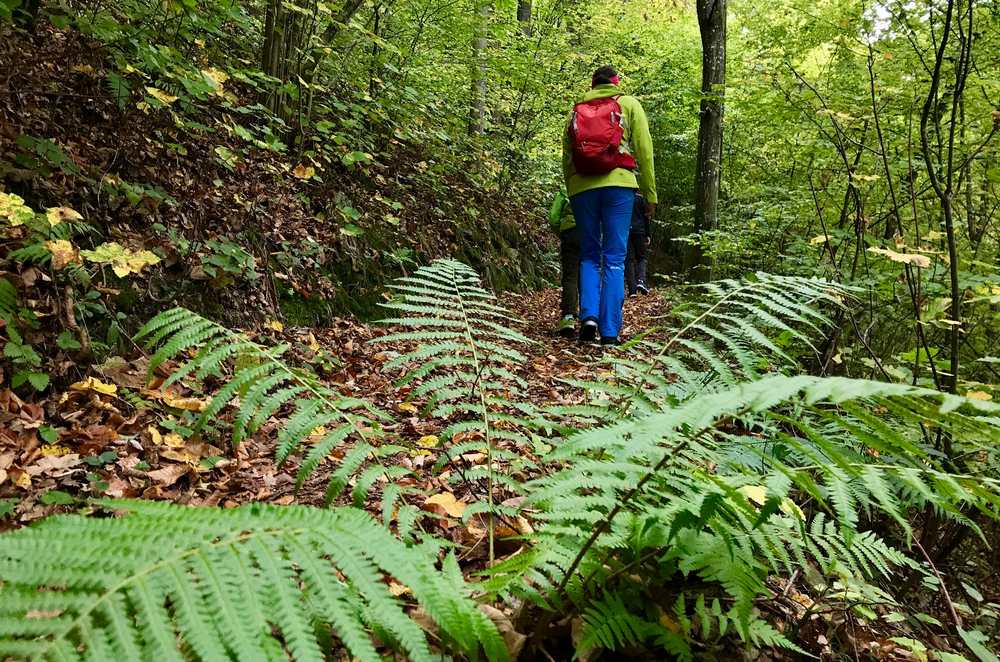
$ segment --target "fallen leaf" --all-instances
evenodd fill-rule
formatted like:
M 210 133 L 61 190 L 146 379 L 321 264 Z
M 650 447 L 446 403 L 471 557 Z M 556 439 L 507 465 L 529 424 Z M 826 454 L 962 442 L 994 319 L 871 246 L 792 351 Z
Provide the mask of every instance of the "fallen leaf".
M 397 407 L 399 411 L 415 414 L 418 413 L 418 408 L 411 403 L 405 402 L 404 403 L 400 403 Z
M 992 395 L 984 391 L 969 391 L 965 394 L 967 398 L 975 400 L 986 401 L 992 400 Z
M 115 395 L 117 392 L 117 385 L 105 383 L 93 377 L 88 377 L 87 379 L 70 384 L 70 390 L 79 391 L 92 391 L 106 395 Z
M 58 456 L 65 455 L 71 452 L 71 448 L 57 444 L 48 444 L 41 447 L 41 454 L 44 456 Z
M 829 236 L 825 235 L 819 235 L 812 238 L 809 243 L 812 245 L 816 245 L 829 242 Z
M 300 179 L 308 179 L 314 176 L 315 172 L 315 168 L 311 166 L 306 166 L 300 163 L 301 164 L 296 165 L 292 171 L 293 176 Z
M 46 216 L 50 226 L 54 227 L 65 221 L 83 220 L 83 218 L 81 214 L 69 207 L 52 207 L 46 209 Z
M 438 511 L 449 516 L 458 518 L 463 515 L 467 504 L 463 501 L 457 500 L 453 494 L 449 492 L 443 492 L 427 498 L 424 502 L 424 506 L 431 506 L 430 510 L 434 511 Z
M 72 472 L 73 468 L 83 463 L 78 453 L 69 453 L 64 455 L 54 456 L 44 456 L 38 460 L 35 464 L 25 468 L 25 472 L 33 476 L 43 475 L 57 477 L 65 475 Z
M 190 411 L 198 412 L 202 412 L 208 407 L 209 401 L 200 399 L 193 397 L 181 397 L 175 396 L 171 391 L 166 391 L 161 394 L 161 400 L 167 405 L 174 408 Z
M 177 482 L 180 478 L 192 471 L 192 468 L 186 464 L 172 464 L 160 469 L 148 472 L 147 476 L 163 487 L 170 486 Z
M 439 438 L 435 435 L 426 435 L 418 439 L 417 444 L 424 448 L 434 448 L 438 446 L 439 442 Z
M 148 94 L 164 104 L 169 105 L 179 98 L 176 96 L 170 95 L 163 91 L 157 88 L 146 85 L 145 89 Z
M 277 320 L 271 320 L 266 323 L 267 327 L 278 332 L 283 332 L 284 328 L 283 324 Z
M 404 585 L 400 584 L 396 582 L 390 582 L 389 587 L 389 592 L 394 596 L 398 597 L 405 594 L 411 593 L 411 589 Z
M 51 261 L 53 269 L 58 271 L 70 264 L 81 262 L 78 250 L 72 245 L 70 241 L 62 239 L 57 239 L 44 242 L 45 247 L 51 254 Z

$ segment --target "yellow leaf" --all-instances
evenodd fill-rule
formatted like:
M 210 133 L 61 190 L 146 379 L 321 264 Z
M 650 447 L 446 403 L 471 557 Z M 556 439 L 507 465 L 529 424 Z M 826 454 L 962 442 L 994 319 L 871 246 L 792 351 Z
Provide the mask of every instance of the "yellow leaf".
M 90 251 L 81 251 L 81 255 L 89 261 L 104 264 L 110 264 L 114 273 L 119 277 L 124 277 L 133 273 L 139 273 L 145 266 L 160 263 L 160 258 L 148 250 L 143 250 L 136 252 L 129 250 L 117 242 L 107 242 Z
M 68 447 L 56 444 L 49 444 L 51 445 L 46 445 L 41 448 L 41 454 L 44 456 L 61 456 L 73 452 Z
M 411 593 L 411 589 L 404 585 L 400 584 L 396 582 L 390 582 L 389 587 L 389 592 L 394 596 L 398 597 L 405 594 Z
M 171 448 L 182 448 L 186 446 L 185 440 L 177 433 L 169 433 L 164 435 L 162 439 L 163 444 Z
M 61 270 L 69 264 L 81 262 L 78 250 L 67 240 L 61 239 L 56 240 L 49 240 L 44 243 L 45 247 L 51 254 L 51 261 L 53 269 L 57 271 Z
M 159 430 L 154 426 L 151 425 L 147 427 L 147 431 L 150 437 L 151 442 L 155 445 L 159 445 L 163 442 L 162 436 Z
M 411 403 L 404 402 L 398 405 L 398 409 L 403 412 L 414 414 L 418 413 L 418 408 Z
M 453 494 L 448 492 L 444 492 L 429 497 L 424 501 L 424 505 L 436 506 L 449 516 L 458 518 L 462 516 L 467 503 L 457 500 Z
M 0 217 L 6 217 L 11 226 L 19 226 L 30 219 L 34 216 L 34 212 L 31 208 L 24 204 L 24 200 L 18 195 L 0 192 Z
M 748 500 L 762 506 L 766 501 L 766 487 L 761 485 L 747 485 L 739 488 L 737 491 L 744 495 Z
M 308 342 L 308 346 L 312 351 L 317 352 L 322 348 L 317 341 L 314 335 L 310 332 L 307 337 Z
M 22 471 L 18 477 L 15 481 L 15 485 L 24 489 L 30 489 L 31 485 L 31 480 L 30 476 L 26 471 Z
M 209 68 L 201 71 L 204 77 L 212 84 L 215 89 L 214 93 L 221 95 L 223 91 L 223 83 L 230 77 L 224 72 L 215 68 Z
M 161 399 L 167 405 L 174 408 L 190 411 L 200 412 L 205 410 L 208 405 L 208 401 L 199 399 L 194 397 L 179 397 L 168 391 L 162 394 Z
M 92 391 L 107 395 L 115 395 L 117 392 L 117 385 L 105 383 L 93 377 L 88 378 L 70 385 L 70 390 L 81 391 Z
M 292 170 L 292 174 L 299 179 L 308 179 L 315 175 L 315 168 L 311 166 L 306 166 L 300 163 Z
M 819 235 L 810 239 L 810 245 L 816 245 L 829 242 L 829 236 L 825 235 Z
M 283 324 L 279 321 L 275 320 L 271 320 L 266 323 L 267 327 L 278 332 L 283 332 L 284 328 Z
M 966 394 L 966 398 L 983 401 L 987 401 L 992 400 L 992 395 L 984 391 L 968 391 Z
M 82 215 L 71 208 L 67 207 L 52 207 L 46 209 L 46 215 L 49 225 L 53 227 L 67 220 L 73 221 L 83 219 Z
M 91 74 L 95 72 L 93 66 L 86 64 L 77 64 L 70 68 L 74 71 L 87 74 Z
M 426 435 L 422 437 L 417 441 L 418 445 L 424 448 L 432 448 L 436 447 L 439 443 L 439 438 L 435 435 Z
M 934 230 L 928 232 L 924 239 L 928 241 L 935 241 L 941 239 L 946 235 L 944 233 Z
M 892 261 L 902 263 L 910 264 L 922 268 L 927 268 L 931 266 L 931 259 L 925 255 L 901 253 L 888 249 L 872 247 L 867 250 L 869 252 L 886 256 Z
M 145 89 L 148 94 L 164 104 L 169 105 L 178 99 L 178 97 L 170 95 L 163 91 L 157 88 L 146 85 Z

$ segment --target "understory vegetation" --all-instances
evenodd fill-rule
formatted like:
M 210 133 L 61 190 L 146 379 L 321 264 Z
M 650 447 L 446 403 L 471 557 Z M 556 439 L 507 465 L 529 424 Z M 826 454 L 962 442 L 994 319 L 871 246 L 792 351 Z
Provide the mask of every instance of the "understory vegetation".
M 1000 214 L 1000 5 L 994 0 L 624 0 L 491 0 L 149 0 L 0 0 L 0 659 L 111 660 L 690 660 L 767 659 L 996 661 L 1000 645 Z M 611 63 L 650 118 L 659 197 L 649 250 L 652 294 L 626 300 L 623 345 L 605 350 L 556 338 L 559 253 L 544 216 L 562 181 L 559 150 L 568 112 L 598 66 Z

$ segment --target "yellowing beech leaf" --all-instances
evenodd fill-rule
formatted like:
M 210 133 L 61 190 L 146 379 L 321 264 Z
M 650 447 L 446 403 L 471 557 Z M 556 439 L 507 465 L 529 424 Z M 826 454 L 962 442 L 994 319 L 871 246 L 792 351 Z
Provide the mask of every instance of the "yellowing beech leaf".
M 931 266 L 931 261 L 929 257 L 925 255 L 915 254 L 900 253 L 890 249 L 871 247 L 867 252 L 883 255 L 889 258 L 891 261 L 908 264 L 922 268 L 927 268 Z
M 203 75 L 215 88 L 216 93 L 219 94 L 223 91 L 223 83 L 230 77 L 224 72 L 215 68 L 210 68 L 200 71 Z
M 266 323 L 267 327 L 278 332 L 283 332 L 284 328 L 283 324 L 279 321 L 275 320 L 271 320 Z
M 458 518 L 462 516 L 467 504 L 464 502 L 456 500 L 455 496 L 451 493 L 447 492 L 443 492 L 427 498 L 424 502 L 424 506 L 435 506 L 441 511 L 449 516 Z
M 178 97 L 170 95 L 163 91 L 157 88 L 146 85 L 145 89 L 148 94 L 164 104 L 169 105 L 178 99 Z
M 829 241 L 829 237 L 826 235 L 819 235 L 812 238 L 809 243 L 812 245 L 816 245 L 826 243 Z
M 162 394 L 161 399 L 167 405 L 179 409 L 198 412 L 204 411 L 208 405 L 208 401 L 201 400 L 193 397 L 179 397 L 168 391 Z
M 404 585 L 400 584 L 396 582 L 390 582 L 389 587 L 389 592 L 394 596 L 398 597 L 405 594 L 411 593 L 411 589 Z
M 70 385 L 70 390 L 79 391 L 92 391 L 107 395 L 115 395 L 117 392 L 117 385 L 105 383 L 93 377 L 88 378 Z
M 308 179 L 315 175 L 315 168 L 311 166 L 306 166 L 300 163 L 292 170 L 292 174 L 299 179 Z
M 161 444 L 163 440 L 160 431 L 154 426 L 151 425 L 147 427 L 147 431 L 150 437 L 151 442 L 156 445 Z
M 401 411 L 409 413 L 414 414 L 418 413 L 418 408 L 411 403 L 404 402 L 399 404 L 397 408 Z
M 83 216 L 71 208 L 67 207 L 52 207 L 46 209 L 46 216 L 50 226 L 54 227 L 67 220 L 83 220 Z
M 766 487 L 761 485 L 746 485 L 739 488 L 737 491 L 744 495 L 748 500 L 762 506 L 766 501 Z
M 51 261 L 53 269 L 57 271 L 61 270 L 69 264 L 80 262 L 80 257 L 76 248 L 67 240 L 61 239 L 45 241 L 45 247 L 52 255 Z
M 61 456 L 73 452 L 68 447 L 56 444 L 51 444 L 42 446 L 41 453 L 44 456 Z
M 976 400 L 987 401 L 992 400 L 992 395 L 984 391 L 969 391 L 965 394 L 967 398 Z
M 34 215 L 34 211 L 29 207 L 24 204 L 24 200 L 18 195 L 0 192 L 0 217 L 6 217 L 11 226 L 19 226 L 31 219 Z
M 424 448 L 432 448 L 436 447 L 439 443 L 439 438 L 435 435 L 426 435 L 417 440 L 417 444 Z
M 163 435 L 162 443 L 170 448 L 182 448 L 186 446 L 185 440 L 177 433 L 170 433 Z
M 124 277 L 133 273 L 139 273 L 145 266 L 160 263 L 160 258 L 148 250 L 134 252 L 124 247 L 117 242 L 107 242 L 90 251 L 81 251 L 81 255 L 89 261 L 102 264 L 110 264 L 115 274 L 119 277 Z
M 934 230 L 928 232 L 924 239 L 928 241 L 935 241 L 941 239 L 946 235 L 944 233 Z

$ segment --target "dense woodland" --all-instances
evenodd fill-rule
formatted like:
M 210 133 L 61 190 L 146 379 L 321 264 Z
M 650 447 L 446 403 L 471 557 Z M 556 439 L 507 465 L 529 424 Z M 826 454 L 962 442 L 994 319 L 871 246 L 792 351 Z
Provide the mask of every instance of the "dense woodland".
M 0 659 L 111 660 L 965 660 L 996 661 L 1000 644 L 1000 71 L 1000 4 L 995 0 L 294 0 L 0 0 Z M 613 64 L 650 119 L 659 201 L 652 223 L 650 295 L 626 299 L 622 346 L 604 349 L 557 337 L 559 256 L 546 212 L 563 183 L 560 151 L 569 111 L 601 64 Z

